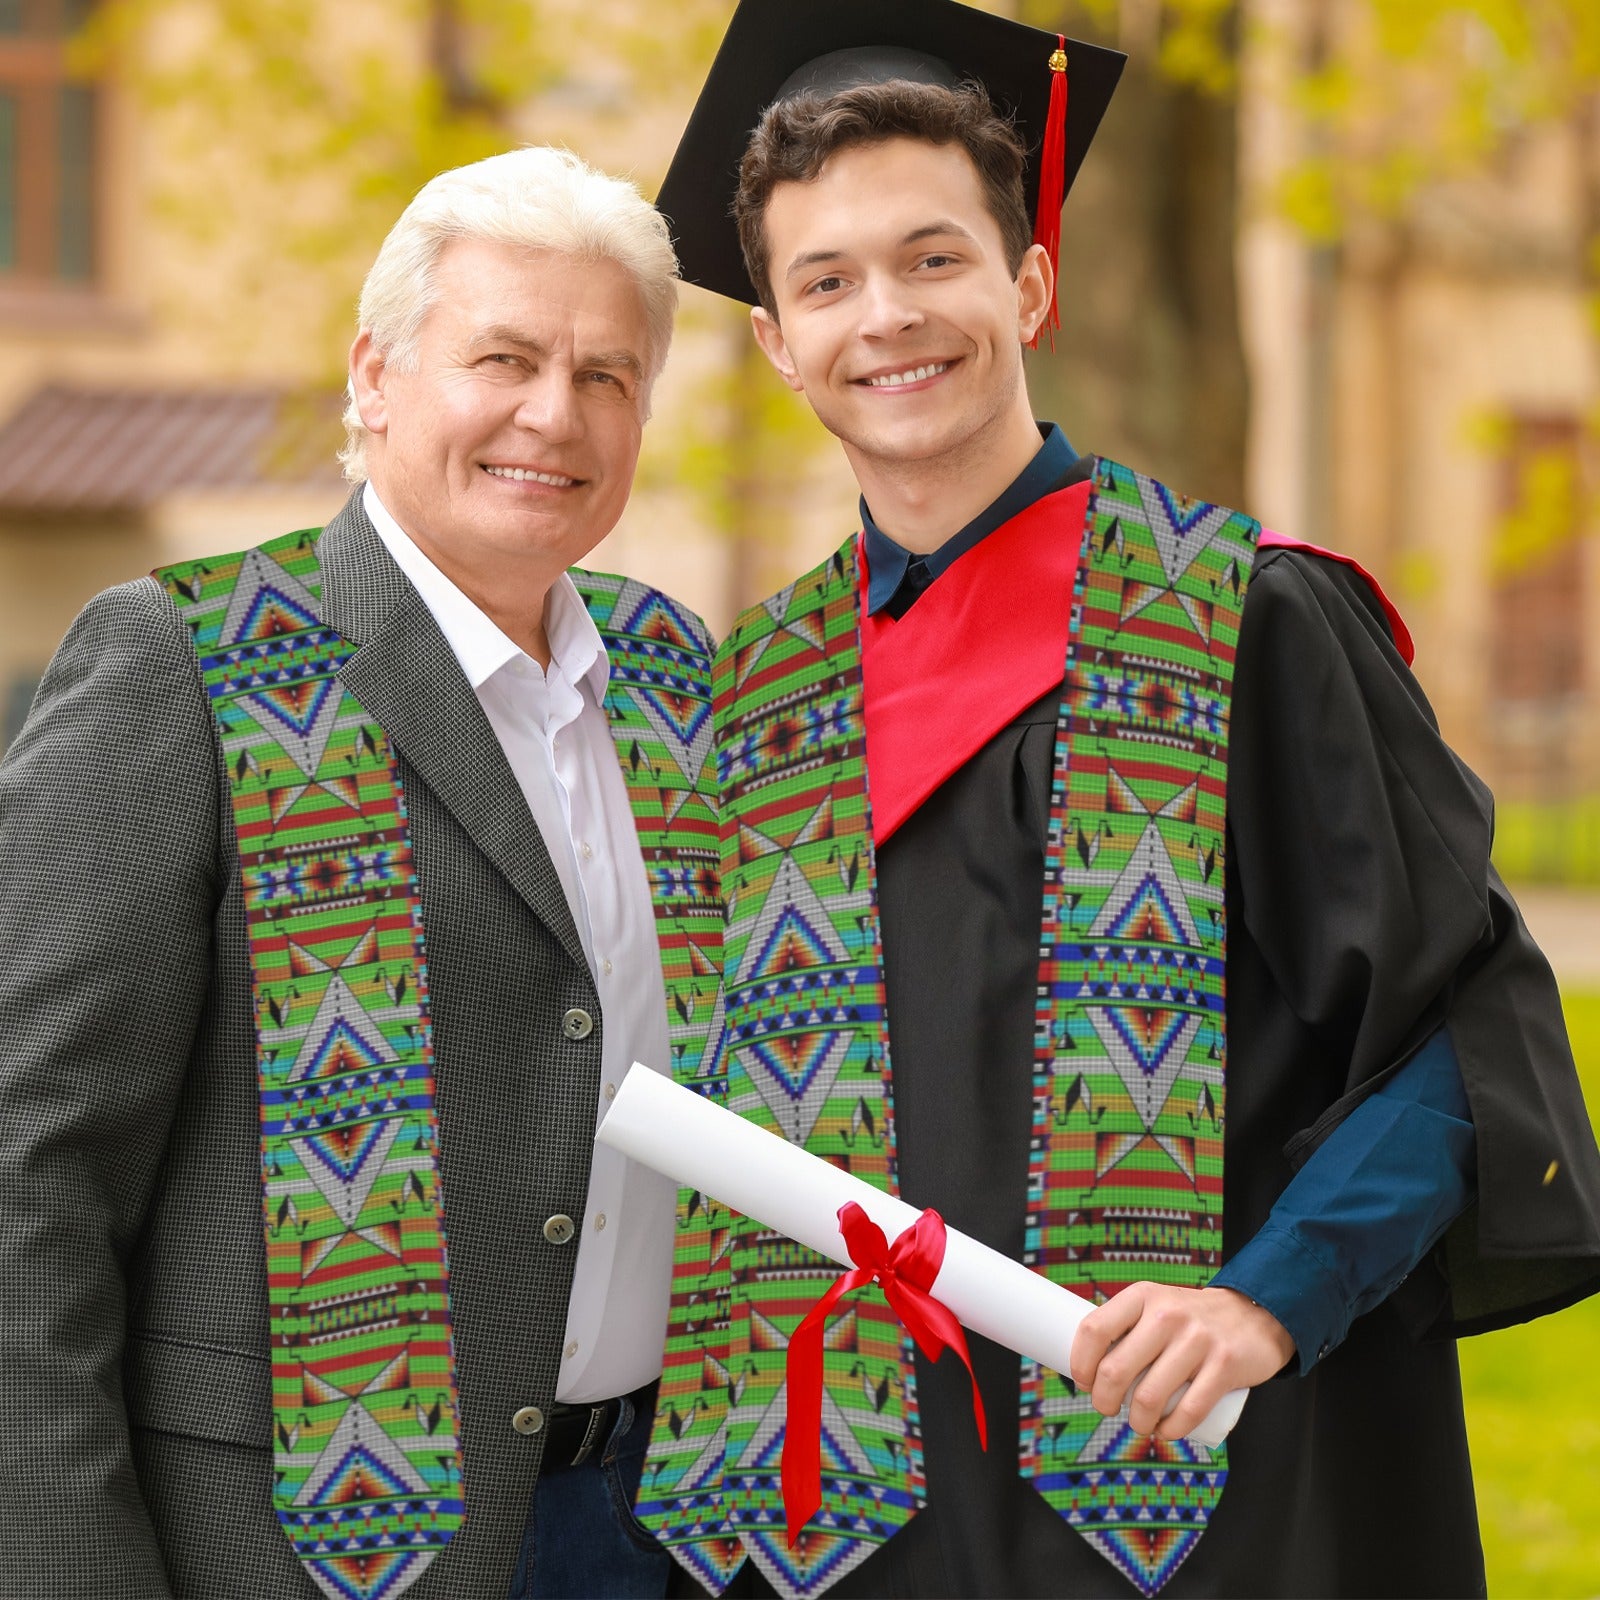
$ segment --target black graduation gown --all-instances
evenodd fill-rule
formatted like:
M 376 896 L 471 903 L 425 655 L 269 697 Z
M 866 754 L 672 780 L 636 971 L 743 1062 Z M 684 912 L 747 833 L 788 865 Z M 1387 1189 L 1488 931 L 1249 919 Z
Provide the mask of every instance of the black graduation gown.
M 1479 1133 L 1480 1201 L 1436 1253 L 1305 1377 L 1284 1376 L 1254 1391 L 1229 1442 L 1230 1478 L 1211 1525 L 1164 1595 L 1479 1595 L 1485 1586 L 1454 1343 L 1440 1335 L 1521 1320 L 1600 1287 L 1600 1170 L 1549 970 L 1488 861 L 1493 812 L 1489 793 L 1440 741 L 1430 708 L 1395 650 L 1378 601 L 1359 574 L 1326 559 L 1275 549 L 1258 556 L 1239 646 L 1231 740 L 1227 877 L 1229 968 L 1224 1231 L 1230 1253 L 1257 1231 L 1294 1170 L 1322 1136 L 1442 1021 L 1448 1019 Z M 1012 1257 L 1021 1257 L 1043 851 L 1058 695 L 1054 692 L 1018 716 L 922 805 L 883 846 L 877 861 L 902 1194 Z M 1131 1596 L 1138 1592 L 1016 1476 L 1018 1357 L 975 1336 L 972 1351 L 989 1419 L 989 1452 L 978 1450 L 965 1372 L 955 1360 L 917 1364 L 930 1503 L 910 1524 L 828 1592 L 841 1596 Z M 749 1563 L 734 1592 L 766 1592 Z

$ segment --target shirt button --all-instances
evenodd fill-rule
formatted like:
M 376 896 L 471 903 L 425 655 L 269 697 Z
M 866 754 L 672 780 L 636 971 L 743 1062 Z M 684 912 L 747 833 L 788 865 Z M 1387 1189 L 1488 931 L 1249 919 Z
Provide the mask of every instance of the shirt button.
M 550 1244 L 560 1246 L 571 1241 L 575 1233 L 575 1226 L 571 1218 L 565 1214 L 557 1214 L 550 1217 L 543 1226 L 543 1234 Z
M 605 1213 L 599 1213 L 595 1219 L 594 1226 L 597 1231 L 603 1231 L 607 1225 L 607 1217 Z
M 614 970 L 613 963 L 608 959 L 602 960 L 602 970 L 605 975 L 611 975 Z
M 615 1084 L 607 1083 L 604 1087 L 604 1096 L 607 1101 L 614 1101 L 617 1093 L 617 1088 Z
M 586 841 L 581 844 L 581 853 L 585 859 L 591 859 L 594 854 L 592 845 Z
M 574 1007 L 566 1011 L 562 1018 L 562 1032 L 568 1040 L 578 1041 L 585 1039 L 593 1030 L 593 1019 L 587 1011 L 581 1008 Z
M 526 1406 L 516 1411 L 511 1420 L 514 1430 L 523 1435 L 533 1435 L 541 1431 L 545 1422 L 545 1415 L 539 1406 Z
M 564 1355 L 566 1359 L 570 1360 L 575 1357 L 579 1349 L 579 1345 L 577 1341 L 571 1341 L 565 1346 Z

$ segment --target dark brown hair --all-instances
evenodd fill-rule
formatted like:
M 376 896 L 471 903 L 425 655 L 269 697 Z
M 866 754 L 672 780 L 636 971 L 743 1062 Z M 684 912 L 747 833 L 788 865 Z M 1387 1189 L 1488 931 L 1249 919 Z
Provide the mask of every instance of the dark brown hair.
M 747 270 L 764 308 L 776 316 L 763 214 L 777 184 L 815 180 L 830 157 L 842 151 L 906 137 L 939 145 L 958 144 L 967 152 L 979 175 L 988 209 L 999 227 L 1011 273 L 1016 274 L 1034 235 L 1024 199 L 1025 149 L 1010 123 L 996 113 L 984 89 L 974 82 L 953 88 L 898 79 L 822 95 L 807 91 L 769 107 L 753 134 L 741 163 L 734 211 Z

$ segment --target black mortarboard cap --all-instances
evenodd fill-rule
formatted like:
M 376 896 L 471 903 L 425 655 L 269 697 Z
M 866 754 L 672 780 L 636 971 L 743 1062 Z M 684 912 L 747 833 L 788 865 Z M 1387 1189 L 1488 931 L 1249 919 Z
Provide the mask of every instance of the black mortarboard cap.
M 1011 117 L 1029 156 L 1023 182 L 1029 215 L 1036 218 L 1058 36 L 948 0 L 740 0 L 656 201 L 672 227 L 685 280 L 750 304 L 757 298 L 747 275 L 731 210 L 747 140 L 769 104 L 807 89 L 826 93 L 898 77 L 950 85 L 973 79 L 983 84 L 1000 115 Z M 1127 58 L 1118 51 L 1067 40 L 1065 132 L 1059 170 L 1064 197 L 1096 132 Z

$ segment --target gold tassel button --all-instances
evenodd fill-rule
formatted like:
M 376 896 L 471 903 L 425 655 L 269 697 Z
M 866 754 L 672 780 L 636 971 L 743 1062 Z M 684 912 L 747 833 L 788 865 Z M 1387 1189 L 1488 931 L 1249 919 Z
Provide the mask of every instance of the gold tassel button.
M 1052 55 L 1049 62 L 1050 69 L 1055 72 L 1066 72 L 1068 65 L 1068 58 L 1065 51 L 1058 48 Z

